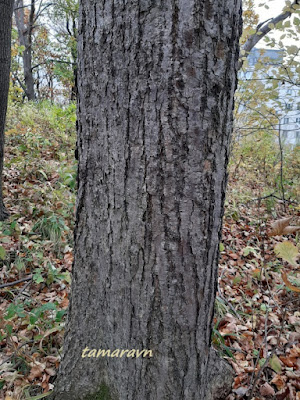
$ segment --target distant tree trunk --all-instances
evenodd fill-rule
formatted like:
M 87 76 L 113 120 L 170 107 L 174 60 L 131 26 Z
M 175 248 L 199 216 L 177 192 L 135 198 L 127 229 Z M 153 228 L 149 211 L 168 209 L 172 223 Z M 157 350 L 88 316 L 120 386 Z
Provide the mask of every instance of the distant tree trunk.
M 71 96 L 70 100 L 73 101 L 77 99 L 78 86 L 77 73 L 78 73 L 77 68 L 77 37 L 78 33 L 77 24 L 77 19 L 73 18 L 72 19 L 72 28 L 71 30 L 68 22 L 67 25 L 67 31 L 70 35 L 70 39 L 73 40 L 71 46 L 72 65 L 73 75 L 73 82 L 71 90 Z
M 32 66 L 32 34 L 34 25 L 35 9 L 35 0 L 31 0 L 30 10 L 28 14 L 29 15 L 25 14 L 25 10 L 23 0 L 16 0 L 14 13 L 16 24 L 18 30 L 19 42 L 24 48 L 22 55 L 24 76 L 25 88 L 25 93 L 28 100 L 35 100 L 35 94 L 33 73 Z
M 11 57 L 11 29 L 13 8 L 14 0 L 0 0 L 0 55 L 0 109 L 0 221 L 2 221 L 9 216 L 3 204 L 3 197 L 2 178 L 4 155 L 4 134 L 7 106 L 9 86 L 10 67 Z
M 230 368 L 211 349 L 211 335 L 217 279 L 219 246 L 227 175 L 226 168 L 228 162 L 241 26 L 241 0 L 142 0 L 114 1 L 82 0 L 80 8 L 78 88 L 78 131 L 79 181 L 75 238 L 75 259 L 69 317 L 62 361 L 53 398 L 57 400 L 97 399 L 140 400 L 201 400 L 224 399 L 231 386 Z M 90 349 L 152 349 L 153 357 L 130 358 L 127 353 L 121 358 L 93 358 L 93 353 L 81 354 L 86 347 Z
M 77 50 L 75 49 L 76 50 L 72 50 L 72 58 L 73 62 L 72 66 L 73 76 L 73 82 L 71 90 L 71 96 L 70 100 L 74 102 L 77 98 L 78 86 L 77 72 L 78 74 L 77 65 Z
M 70 99 L 71 101 L 75 101 L 77 97 L 77 68 L 74 67 L 73 70 L 73 82 L 71 90 L 71 94 Z

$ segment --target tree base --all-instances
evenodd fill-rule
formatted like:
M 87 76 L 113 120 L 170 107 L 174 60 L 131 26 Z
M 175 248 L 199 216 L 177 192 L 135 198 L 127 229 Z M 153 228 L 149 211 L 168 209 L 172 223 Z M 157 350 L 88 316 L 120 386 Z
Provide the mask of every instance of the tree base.
M 210 350 L 210 358 L 208 368 L 209 369 L 207 395 L 205 400 L 224 400 L 230 393 L 232 389 L 232 385 L 234 376 L 234 372 L 232 368 L 227 361 L 221 358 L 215 350 L 212 347 Z
M 208 367 L 208 383 L 205 400 L 225 400 L 227 396 L 231 393 L 234 375 L 234 371 L 227 361 L 221 358 L 215 350 L 211 347 L 210 352 L 210 357 Z M 65 392 L 61 393 L 53 392 L 48 399 L 51 400 L 116 400 L 123 400 L 128 397 L 123 393 L 123 397 L 113 396 L 106 385 L 102 384 L 99 391 L 97 393 L 90 395 L 85 395 L 79 393 L 75 395 L 71 393 Z M 169 400 L 180 400 L 175 392 Z M 154 400 L 160 400 L 158 399 L 153 399 Z

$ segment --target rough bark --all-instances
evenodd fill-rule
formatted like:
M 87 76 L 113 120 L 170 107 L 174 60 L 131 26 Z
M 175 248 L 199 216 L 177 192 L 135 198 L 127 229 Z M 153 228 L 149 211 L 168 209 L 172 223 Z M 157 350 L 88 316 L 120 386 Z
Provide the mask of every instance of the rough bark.
M 14 0 L 0 0 L 0 76 L 0 221 L 2 221 L 9 216 L 3 204 L 3 197 L 2 178 L 4 155 L 4 134 L 7 106 L 9 86 L 9 80 L 11 56 L 11 29 L 13 6 Z
M 25 16 L 24 8 L 24 4 L 23 0 L 16 0 L 14 13 L 16 25 L 18 30 L 18 36 L 20 45 L 24 46 L 24 50 L 22 53 L 23 66 L 24 78 L 24 84 L 25 94 L 28 100 L 35 100 L 35 96 L 34 81 L 32 65 L 32 34 L 34 26 L 35 12 L 35 0 L 31 0 L 30 9 L 29 14 Z
M 161 400 L 173 399 L 206 400 L 217 399 L 220 388 L 226 393 L 232 381 L 224 376 L 228 371 L 211 350 L 211 331 L 217 280 L 218 251 L 226 183 L 234 97 L 241 28 L 241 0 L 157 0 L 101 1 L 80 1 L 78 88 L 78 151 L 79 159 L 77 208 L 75 238 L 75 257 L 69 317 L 64 346 L 64 353 L 53 399 L 58 400 L 96 399 Z M 85 347 L 92 349 L 149 349 L 153 351 L 153 358 L 81 358 Z M 220 374 L 215 386 L 211 382 L 217 370 Z

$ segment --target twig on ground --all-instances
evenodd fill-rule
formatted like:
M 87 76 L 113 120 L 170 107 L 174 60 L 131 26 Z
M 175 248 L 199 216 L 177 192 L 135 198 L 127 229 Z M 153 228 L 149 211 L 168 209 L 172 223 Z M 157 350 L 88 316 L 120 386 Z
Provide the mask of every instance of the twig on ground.
M 246 204 L 250 203 L 250 202 L 262 200 L 272 197 L 278 200 L 282 201 L 286 203 L 295 204 L 297 204 L 297 201 L 293 200 L 285 199 L 283 199 L 279 197 L 274 194 L 275 192 L 269 195 L 264 196 L 252 199 L 247 201 Z
M 17 300 L 23 293 L 26 289 L 31 283 L 31 280 L 29 280 L 21 289 L 16 297 Z
M 23 278 L 19 280 L 0 285 L 0 289 L 3 288 L 17 285 L 18 284 L 32 279 L 32 275 L 30 275 L 28 276 Z

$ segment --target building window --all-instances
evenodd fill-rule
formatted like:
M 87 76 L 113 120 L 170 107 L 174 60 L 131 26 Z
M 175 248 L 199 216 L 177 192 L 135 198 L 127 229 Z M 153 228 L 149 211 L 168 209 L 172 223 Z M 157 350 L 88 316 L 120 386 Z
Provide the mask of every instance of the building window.
M 300 139 L 300 131 L 296 131 L 295 136 L 296 139 Z
M 292 110 L 292 103 L 288 103 L 287 105 L 286 103 L 286 110 Z
M 296 123 L 300 123 L 300 118 L 296 118 Z
M 289 123 L 289 118 L 284 118 L 284 122 L 282 123 L 287 124 Z
M 282 136 L 283 138 L 287 138 L 288 134 L 288 131 L 287 130 L 283 130 L 282 132 Z
M 297 106 L 297 110 L 300 110 L 300 103 L 298 103 Z
M 287 95 L 291 95 L 292 93 L 292 89 L 288 89 L 287 91 Z

